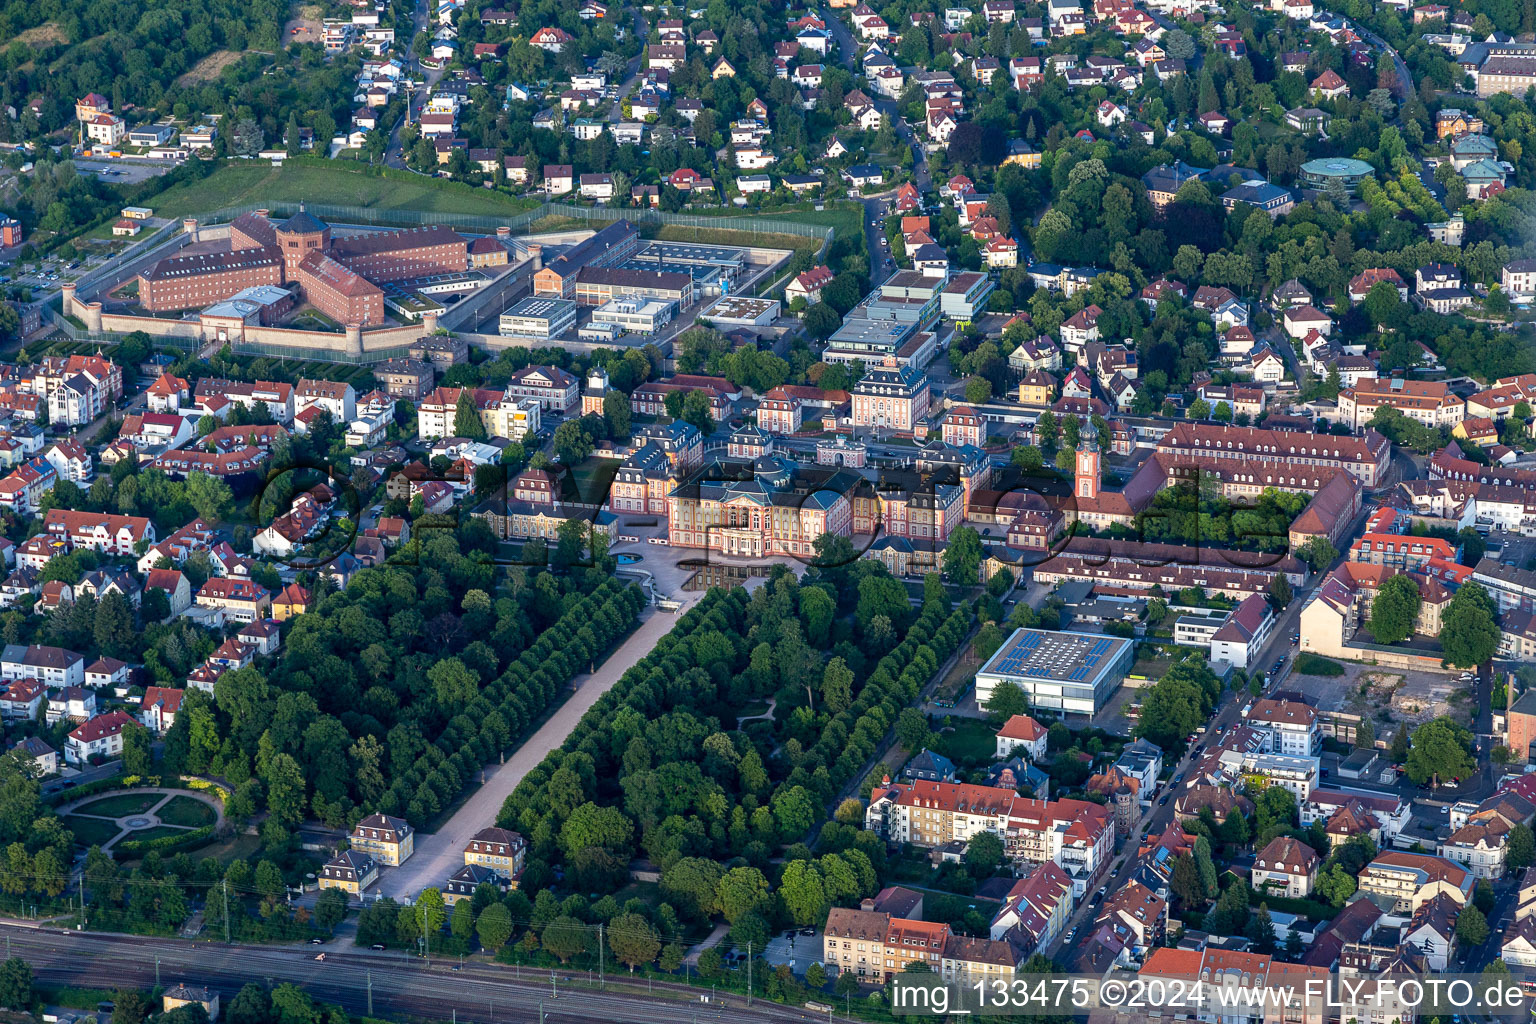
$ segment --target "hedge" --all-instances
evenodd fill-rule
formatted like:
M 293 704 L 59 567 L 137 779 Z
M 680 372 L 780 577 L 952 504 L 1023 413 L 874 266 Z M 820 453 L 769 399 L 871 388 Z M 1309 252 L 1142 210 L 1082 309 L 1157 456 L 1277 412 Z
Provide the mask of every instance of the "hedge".
M 152 852 L 166 853 L 194 849 L 204 845 L 213 840 L 215 833 L 215 826 L 209 825 L 172 836 L 164 836 L 149 840 L 124 840 L 114 845 L 111 852 L 116 856 L 139 856 Z

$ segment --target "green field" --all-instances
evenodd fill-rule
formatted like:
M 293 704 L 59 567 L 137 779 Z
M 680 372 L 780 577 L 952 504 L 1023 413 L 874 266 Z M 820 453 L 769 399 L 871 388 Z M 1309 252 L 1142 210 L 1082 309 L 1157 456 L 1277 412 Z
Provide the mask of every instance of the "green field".
M 953 730 L 939 733 L 938 751 L 958 764 L 968 762 L 983 764 L 993 759 L 996 751 L 996 728 L 988 720 L 956 716 Z
M 621 460 L 592 456 L 571 468 L 566 480 L 567 486 L 562 489 L 573 492 L 575 500 L 592 503 L 600 503 L 605 500 L 611 484 L 621 465 Z
M 95 800 L 75 809 L 74 813 L 116 818 L 144 812 L 164 798 L 164 793 L 121 793 Z
M 1297 656 L 1293 664 L 1293 669 L 1297 674 L 1330 677 L 1336 677 L 1344 674 L 1345 667 L 1336 661 L 1308 653 L 1302 653 Z
M 176 796 L 158 811 L 157 815 L 165 824 L 192 827 L 199 827 L 213 824 L 216 819 L 215 812 L 207 805 L 194 797 L 186 796 Z
M 364 168 L 338 161 L 322 165 L 290 161 L 278 169 L 264 162 L 230 162 L 199 182 L 175 186 L 146 200 L 158 217 L 174 219 L 232 206 L 272 203 L 308 202 L 443 213 L 493 216 L 514 214 L 535 206 L 536 202 L 462 184 L 445 182 L 405 172 L 391 172 L 386 176 L 371 174 Z
M 115 837 L 120 830 L 114 821 L 68 815 L 62 819 L 64 825 L 74 834 L 77 845 L 86 848 L 104 843 Z

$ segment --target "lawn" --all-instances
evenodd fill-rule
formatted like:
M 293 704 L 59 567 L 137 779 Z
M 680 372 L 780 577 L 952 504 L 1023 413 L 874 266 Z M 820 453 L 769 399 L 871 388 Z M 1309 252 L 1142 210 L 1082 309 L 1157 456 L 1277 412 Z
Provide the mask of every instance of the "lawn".
M 69 815 L 62 819 L 64 826 L 74 833 L 76 844 L 83 848 L 99 845 L 113 839 L 120 831 L 115 822 Z
M 568 489 L 573 491 L 576 498 L 581 501 L 591 503 L 601 503 L 605 500 L 613 480 L 621 466 L 621 460 L 593 456 L 572 467 L 567 477 Z
M 1154 680 L 1160 679 L 1168 670 L 1172 663 L 1172 659 L 1167 657 L 1138 655 L 1129 675 L 1138 678 Z
M 259 836 L 237 833 L 229 838 L 202 848 L 199 852 L 199 858 L 212 857 L 225 866 L 237 860 L 247 860 L 263 848 Z
M 957 925 L 963 922 L 968 913 L 974 910 L 985 920 L 989 920 L 1001 906 L 997 902 L 976 897 L 940 893 L 930 890 L 924 890 L 922 894 L 924 903 L 923 916 L 926 921 L 945 922 Z
M 1297 656 L 1293 664 L 1293 669 L 1297 674 L 1329 677 L 1336 677 L 1344 674 L 1346 668 L 1338 662 L 1309 653 L 1302 653 Z
M 213 824 L 216 819 L 215 813 L 208 805 L 193 797 L 187 796 L 176 796 L 157 812 L 157 816 L 167 825 L 180 825 L 194 828 Z
M 958 764 L 969 763 L 988 763 L 994 759 L 996 750 L 996 729 L 989 720 L 957 717 L 954 721 L 954 730 L 939 733 L 939 752 Z
M 442 182 L 405 172 L 393 172 L 385 176 L 336 160 L 322 164 L 288 160 L 280 169 L 259 161 L 239 161 L 226 164 L 201 181 L 175 186 L 147 200 L 158 217 L 173 219 L 228 207 L 254 204 L 308 202 L 453 214 L 486 215 L 512 215 L 536 205 L 534 201 L 457 183 Z
M 75 809 L 74 813 L 116 818 L 145 812 L 165 797 L 163 793 L 130 793 L 112 795 L 95 800 Z

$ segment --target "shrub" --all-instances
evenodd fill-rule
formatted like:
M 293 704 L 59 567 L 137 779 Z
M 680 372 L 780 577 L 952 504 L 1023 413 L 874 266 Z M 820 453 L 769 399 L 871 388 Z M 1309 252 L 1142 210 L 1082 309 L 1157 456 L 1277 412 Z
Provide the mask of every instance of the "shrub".
M 1344 675 L 1345 667 L 1336 661 L 1308 653 L 1303 653 L 1298 655 L 1293 665 L 1293 670 L 1299 674 L 1332 677 Z

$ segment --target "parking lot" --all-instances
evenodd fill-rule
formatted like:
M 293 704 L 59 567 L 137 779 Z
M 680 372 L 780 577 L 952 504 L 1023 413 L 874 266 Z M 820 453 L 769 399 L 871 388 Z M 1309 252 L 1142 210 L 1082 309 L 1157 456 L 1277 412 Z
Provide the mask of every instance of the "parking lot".
M 791 937 L 782 932 L 770 939 L 764 951 L 764 957 L 768 963 L 774 965 L 785 964 L 801 974 L 811 962 L 820 962 L 824 948 L 821 936 L 815 929 L 807 928 L 794 931 Z
M 82 158 L 74 161 L 77 170 L 82 174 L 92 175 L 115 184 L 136 184 L 166 173 L 176 164 L 170 161 L 160 162 L 130 162 L 115 160 L 95 160 Z

